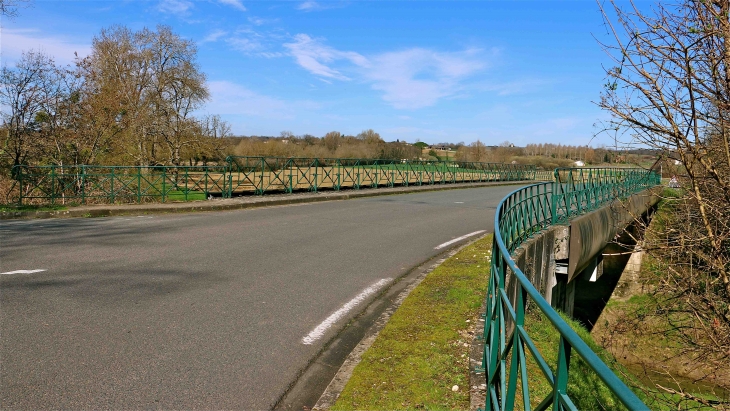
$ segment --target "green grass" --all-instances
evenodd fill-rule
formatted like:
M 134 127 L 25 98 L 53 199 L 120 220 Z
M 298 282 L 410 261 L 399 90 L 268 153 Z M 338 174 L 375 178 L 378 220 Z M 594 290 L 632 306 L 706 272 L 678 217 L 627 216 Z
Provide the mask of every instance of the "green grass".
M 180 191 L 174 190 L 168 192 L 166 196 L 166 201 L 186 201 L 185 196 L 185 191 Z M 187 201 L 206 200 L 206 196 L 204 192 L 195 191 L 191 191 L 187 193 Z M 160 198 L 161 201 L 161 195 Z
M 568 395 L 579 410 L 620 410 L 625 409 L 616 395 L 612 393 L 574 350 L 571 354 L 570 370 L 568 385 Z M 551 323 L 539 310 L 533 309 L 526 312 L 525 329 L 533 340 L 538 350 L 554 373 L 557 360 L 557 350 L 560 336 Z M 625 368 L 620 365 L 613 356 L 596 343 L 589 332 L 578 322 L 573 320 L 561 313 L 561 316 L 601 360 L 609 366 L 628 385 L 640 385 L 637 379 L 629 375 Z M 530 354 L 526 351 L 529 382 L 531 407 L 535 407 L 551 393 L 551 387 Z M 518 382 L 518 409 L 522 409 L 521 387 Z M 642 396 L 641 390 L 637 390 L 637 394 Z
M 481 172 L 486 173 L 490 171 L 456 167 L 452 164 L 447 163 L 446 165 L 442 164 L 402 164 L 397 163 L 393 164 L 371 165 L 362 166 L 363 168 L 389 170 L 399 170 L 406 171 L 410 170 L 415 171 L 437 172 L 446 170 L 447 171 L 456 171 L 466 173 L 477 173 Z
M 469 409 L 469 359 L 468 352 L 472 337 L 467 332 L 476 321 L 485 295 L 491 255 L 491 235 L 468 246 L 430 273 L 419 286 L 415 288 L 393 315 L 369 350 L 364 353 L 360 363 L 332 409 L 337 410 L 368 409 Z M 454 385 L 460 386 L 458 392 L 451 391 Z

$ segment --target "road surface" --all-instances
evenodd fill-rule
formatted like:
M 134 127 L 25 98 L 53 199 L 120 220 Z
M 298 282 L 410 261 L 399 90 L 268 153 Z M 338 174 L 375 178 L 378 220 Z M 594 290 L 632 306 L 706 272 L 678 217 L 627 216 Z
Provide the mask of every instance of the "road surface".
M 450 241 L 483 230 L 493 230 L 494 207 L 517 186 L 494 187 L 430 192 L 237 211 L 147 216 L 0 222 L 0 327 L 0 409 L 266 409 L 272 407 L 321 348 L 382 289 L 416 265 L 468 240 Z

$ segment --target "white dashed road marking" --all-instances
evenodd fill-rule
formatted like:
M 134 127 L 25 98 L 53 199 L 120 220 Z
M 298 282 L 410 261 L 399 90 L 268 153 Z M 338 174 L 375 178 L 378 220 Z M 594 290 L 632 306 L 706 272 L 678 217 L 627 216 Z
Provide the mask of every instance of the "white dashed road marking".
M 328 329 L 369 296 L 377 292 L 381 288 L 393 280 L 390 278 L 385 278 L 368 287 L 357 296 L 344 305 L 326 319 L 306 336 L 302 338 L 301 342 L 306 345 L 310 345 L 323 336 Z
M 21 274 L 29 274 L 46 271 L 46 269 L 35 269 L 33 270 L 18 270 L 0 273 L 0 275 L 4 275 Z
M 448 246 L 457 242 L 476 235 L 486 232 L 486 230 L 480 230 L 462 236 L 449 241 L 439 245 L 433 248 L 437 250 Z

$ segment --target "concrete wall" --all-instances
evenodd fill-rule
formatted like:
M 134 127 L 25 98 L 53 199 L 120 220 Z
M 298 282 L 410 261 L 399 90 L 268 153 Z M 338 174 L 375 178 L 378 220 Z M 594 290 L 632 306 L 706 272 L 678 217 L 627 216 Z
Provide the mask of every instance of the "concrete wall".
M 625 248 L 613 243 L 613 239 L 630 246 L 634 238 L 638 237 L 638 225 L 633 224 L 636 219 L 641 218 L 657 204 L 658 198 L 649 189 L 622 201 L 616 201 L 600 209 L 573 219 L 569 226 L 552 226 L 524 243 L 512 255 L 516 264 L 548 302 L 555 308 L 575 317 L 591 328 L 597 311 L 602 310 L 616 285 L 630 256 Z M 506 289 L 511 301 L 516 301 L 516 280 L 508 273 Z

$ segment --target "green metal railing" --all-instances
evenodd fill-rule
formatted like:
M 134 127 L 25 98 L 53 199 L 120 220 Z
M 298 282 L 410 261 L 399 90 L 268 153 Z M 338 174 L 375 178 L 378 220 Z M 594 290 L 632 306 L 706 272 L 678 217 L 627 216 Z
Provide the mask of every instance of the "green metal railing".
M 239 157 L 232 156 L 227 158 L 230 168 L 230 195 L 239 192 L 254 191 L 258 194 L 263 194 L 268 191 L 279 191 L 290 192 L 297 190 L 318 191 L 322 189 L 339 190 L 345 188 L 353 189 L 417 185 L 474 182 L 535 180 L 535 167 L 531 165 L 469 162 L 447 162 L 408 160 L 318 158 Z
M 631 168 L 559 168 L 554 171 L 553 212 L 553 224 L 563 223 L 573 217 L 595 209 L 616 198 L 622 198 L 651 186 L 660 184 L 660 176 L 656 173 L 648 173 L 645 169 Z
M 538 169 L 540 170 L 536 170 L 535 177 L 534 179 L 537 181 L 554 181 L 554 172 L 552 169 L 548 170 Z
M 491 268 L 485 315 L 483 364 L 487 386 L 486 410 L 515 410 L 519 375 L 522 401 L 520 409 L 531 410 L 577 410 L 567 391 L 569 377 L 571 352 L 576 353 L 628 410 L 644 410 L 649 409 L 600 359 L 548 303 L 516 264 L 511 255 L 524 241 L 552 224 L 566 221 L 570 217 L 596 209 L 618 198 L 624 197 L 659 184 L 659 176 L 652 172 L 636 169 L 589 169 L 559 169 L 555 171 L 555 181 L 551 183 L 540 183 L 518 189 L 502 200 L 496 211 L 494 225 L 495 229 Z M 560 334 L 557 362 L 551 367 L 537 348 L 525 327 L 528 302 L 533 310 L 535 306 Z M 537 405 L 531 404 L 527 368 L 528 355 L 535 362 L 553 391 Z
M 212 192 L 225 192 L 225 175 L 228 170 L 227 166 L 205 166 L 201 167 L 185 166 L 101 166 L 75 165 L 71 166 L 19 166 L 14 171 L 19 183 L 20 194 L 19 202 L 34 201 L 53 204 L 61 202 L 96 202 L 123 203 L 153 201 L 204 199 Z
M 19 183 L 20 192 L 19 203 L 30 202 L 55 204 L 70 202 L 125 203 L 136 202 L 204 199 L 211 195 L 227 197 L 249 193 L 262 195 L 273 191 L 290 193 L 299 190 L 316 192 L 323 189 L 339 190 L 345 188 L 353 189 L 448 183 L 531 180 L 535 178 L 535 166 L 491 163 L 408 161 L 357 159 L 250 157 L 227 157 L 225 164 L 209 166 L 102 166 L 77 165 L 69 166 L 17 166 L 12 170 Z

